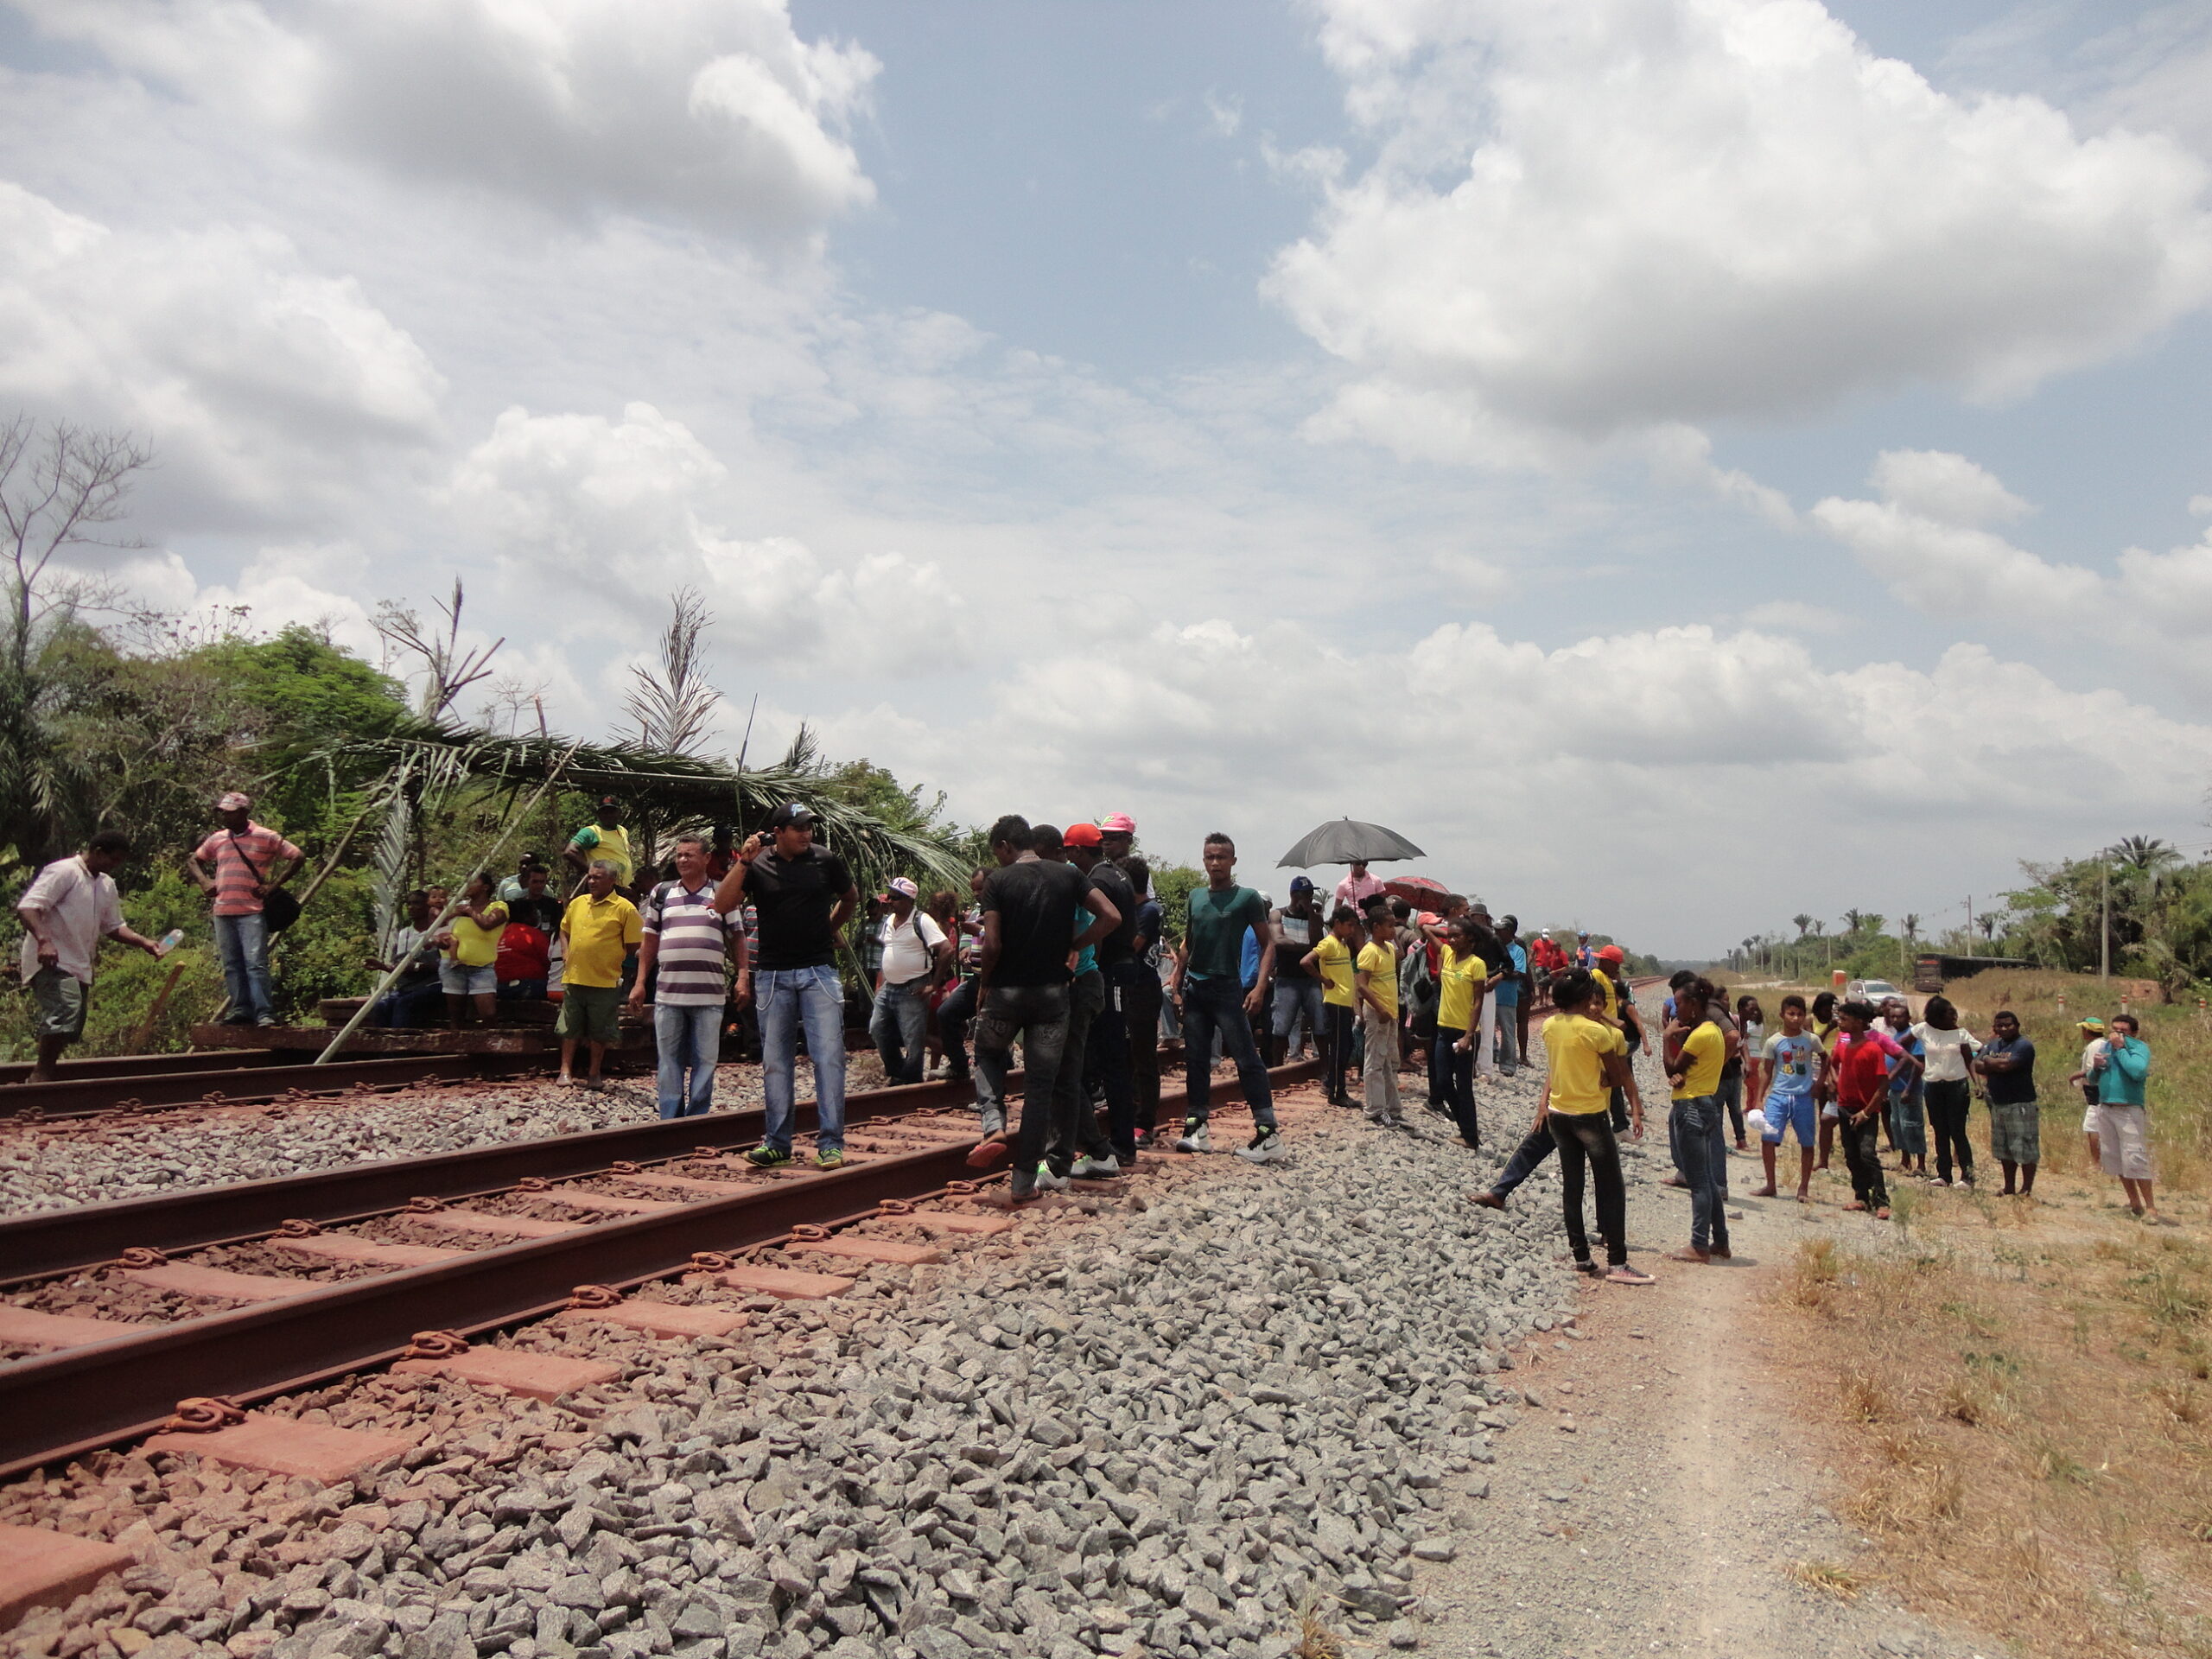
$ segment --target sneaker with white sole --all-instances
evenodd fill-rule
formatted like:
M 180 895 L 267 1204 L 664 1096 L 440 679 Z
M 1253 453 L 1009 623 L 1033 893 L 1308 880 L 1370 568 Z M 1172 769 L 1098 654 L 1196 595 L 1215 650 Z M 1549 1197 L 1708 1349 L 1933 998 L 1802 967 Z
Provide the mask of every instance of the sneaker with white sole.
M 1206 1122 L 1194 1118 L 1186 1120 L 1185 1132 L 1174 1143 L 1174 1150 L 1187 1154 L 1210 1153 L 1212 1149 L 1210 1139 L 1209 1127 Z
M 1075 1163 L 1069 1173 L 1072 1179 L 1118 1179 L 1123 1172 L 1118 1160 L 1086 1156 Z
M 1034 1188 L 1040 1191 L 1065 1191 L 1070 1185 L 1070 1177 L 1054 1174 L 1048 1162 L 1040 1161 L 1037 1166 L 1033 1179 Z
M 1247 1147 L 1235 1149 L 1235 1155 L 1248 1161 L 1257 1163 L 1278 1160 L 1287 1155 L 1287 1148 L 1279 1133 L 1273 1128 L 1260 1128 Z

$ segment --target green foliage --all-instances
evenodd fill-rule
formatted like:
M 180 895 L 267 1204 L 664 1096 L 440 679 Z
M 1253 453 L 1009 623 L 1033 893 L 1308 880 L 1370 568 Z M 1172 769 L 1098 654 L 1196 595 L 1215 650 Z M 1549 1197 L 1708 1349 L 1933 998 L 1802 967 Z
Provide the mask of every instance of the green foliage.
M 1162 939 L 1171 945 L 1179 944 L 1184 934 L 1190 893 L 1207 883 L 1204 869 L 1185 865 L 1154 865 L 1152 869 L 1152 892 L 1162 908 Z

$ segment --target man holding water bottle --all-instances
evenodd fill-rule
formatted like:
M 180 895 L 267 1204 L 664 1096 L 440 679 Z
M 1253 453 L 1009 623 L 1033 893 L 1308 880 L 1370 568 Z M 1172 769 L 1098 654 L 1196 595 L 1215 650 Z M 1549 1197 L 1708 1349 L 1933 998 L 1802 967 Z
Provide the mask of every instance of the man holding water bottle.
M 163 948 L 133 931 L 124 921 L 118 889 L 111 874 L 130 856 L 130 842 L 121 831 L 103 830 L 92 836 L 82 853 L 49 864 L 37 875 L 16 908 L 25 928 L 20 965 L 23 980 L 32 991 L 37 1011 L 37 1058 L 27 1082 L 51 1082 L 62 1052 L 82 1036 L 100 939 L 111 938 L 159 957 Z

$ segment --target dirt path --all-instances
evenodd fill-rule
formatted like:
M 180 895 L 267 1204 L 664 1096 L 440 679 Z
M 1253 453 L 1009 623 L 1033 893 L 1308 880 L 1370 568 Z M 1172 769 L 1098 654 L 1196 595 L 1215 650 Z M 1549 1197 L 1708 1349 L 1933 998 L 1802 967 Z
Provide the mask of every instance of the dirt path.
M 1827 1205 L 1738 1198 L 1733 1262 L 1701 1268 L 1660 1259 L 1688 1238 L 1687 1196 L 1657 1183 L 1667 1158 L 1657 1128 L 1630 1165 L 1630 1234 L 1636 1261 L 1660 1277 L 1649 1289 L 1591 1284 L 1575 1328 L 1524 1354 L 1514 1377 L 1529 1405 L 1497 1442 L 1496 1464 L 1455 1516 L 1456 1560 L 1423 1570 L 1417 1586 L 1438 1611 L 1421 1644 L 1432 1653 L 1583 1659 L 1666 1653 L 1730 1659 L 1831 1659 L 1859 1654 L 1956 1659 L 2001 1651 L 1996 1643 L 1932 1627 L 1868 1592 L 1847 1601 L 1799 1576 L 1857 1558 L 1862 1540 L 1821 1506 L 1832 1480 L 1808 1445 L 1803 1425 L 1834 1404 L 1767 1333 L 1780 1325 L 1763 1314 L 1763 1300 L 1789 1272 L 1798 1241 L 1821 1231 L 1858 1237 L 1876 1225 Z M 1522 1188 L 1512 1203 L 1558 1211 L 1557 1183 L 1545 1176 Z M 1739 1192 L 1757 1180 L 1757 1159 L 1732 1158 L 1729 1173 Z

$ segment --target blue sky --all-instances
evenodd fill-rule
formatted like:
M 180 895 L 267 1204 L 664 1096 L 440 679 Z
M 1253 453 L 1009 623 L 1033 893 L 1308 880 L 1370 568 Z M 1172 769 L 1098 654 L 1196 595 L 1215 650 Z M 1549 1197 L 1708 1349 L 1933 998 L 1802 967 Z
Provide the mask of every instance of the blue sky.
M 178 611 L 244 603 L 259 626 L 315 620 L 369 652 L 378 601 L 425 601 L 461 573 L 516 690 L 540 690 L 563 724 L 600 731 L 678 586 L 706 594 L 733 727 L 756 690 L 772 735 L 804 719 L 980 819 L 1133 810 L 1154 850 L 1183 857 L 1217 823 L 1267 849 L 1338 812 L 1389 821 L 1430 847 L 1436 872 L 1528 917 L 1593 921 L 1669 956 L 1715 950 L 1802 909 L 1935 912 L 2047 858 L 2140 831 L 2204 842 L 2206 630 L 2212 627 L 2212 222 L 2211 7 L 1715 0 L 1317 0 L 1312 4 L 915 7 L 842 0 L 521 3 L 11 0 L 0 21 L 0 403 L 145 434 L 163 458 L 138 504 L 150 551 L 105 572 Z

